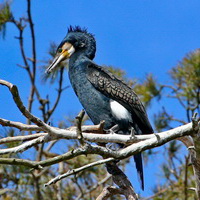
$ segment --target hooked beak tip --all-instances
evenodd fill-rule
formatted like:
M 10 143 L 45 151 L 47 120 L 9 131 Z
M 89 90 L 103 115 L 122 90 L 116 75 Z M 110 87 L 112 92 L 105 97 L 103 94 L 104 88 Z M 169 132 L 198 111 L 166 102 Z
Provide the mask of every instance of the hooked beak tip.
M 51 73 L 51 69 L 47 68 L 45 71 L 46 74 L 50 74 Z
M 55 67 L 56 69 L 56 67 L 61 61 L 62 56 L 56 56 L 50 65 L 45 71 L 46 74 L 50 74 Z

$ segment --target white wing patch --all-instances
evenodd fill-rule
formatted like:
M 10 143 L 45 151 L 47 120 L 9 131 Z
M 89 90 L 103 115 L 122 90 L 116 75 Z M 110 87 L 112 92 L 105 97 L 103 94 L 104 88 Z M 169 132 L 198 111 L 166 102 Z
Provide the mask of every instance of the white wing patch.
M 131 122 L 132 120 L 131 114 L 126 108 L 116 101 L 112 100 L 110 100 L 110 105 L 113 116 L 117 118 L 119 120 L 127 120 Z

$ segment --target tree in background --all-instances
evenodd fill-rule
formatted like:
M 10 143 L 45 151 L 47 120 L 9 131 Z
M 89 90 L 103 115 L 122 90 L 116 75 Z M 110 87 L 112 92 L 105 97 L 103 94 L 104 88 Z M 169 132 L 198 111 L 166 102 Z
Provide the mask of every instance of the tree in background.
M 25 163 L 27 156 L 19 148 L 15 154 L 14 151 L 3 152 L 0 159 L 0 163 L 5 164 L 0 166 L 0 195 L 5 199 L 91 199 L 95 199 L 107 184 L 112 182 L 111 177 L 102 165 L 94 166 L 78 172 L 73 172 L 72 169 L 78 169 L 82 166 L 86 166 L 96 162 L 102 158 L 93 154 L 82 155 L 69 159 L 60 147 L 65 147 L 64 151 L 72 152 L 80 147 L 86 141 L 78 140 L 67 140 L 63 141 L 56 138 L 48 143 L 36 143 L 30 151 L 32 156 L 31 160 L 41 163 L 40 165 L 29 162 Z M 158 83 L 152 75 L 147 75 L 144 81 L 128 80 L 124 71 L 110 67 L 108 68 L 118 76 L 124 78 L 135 90 L 147 107 L 157 101 L 161 101 L 165 98 L 172 98 L 178 102 L 186 114 L 180 119 L 170 114 L 165 106 L 160 113 L 155 113 L 154 122 L 157 131 L 159 132 L 173 128 L 180 124 L 186 124 L 191 121 L 192 116 L 196 113 L 200 114 L 199 106 L 200 102 L 200 51 L 196 50 L 188 55 L 175 67 L 170 71 L 171 85 L 163 85 Z M 42 120 L 46 125 L 50 120 L 52 124 L 57 122 L 51 121 L 63 93 L 68 87 L 63 83 L 64 64 L 61 65 L 61 70 L 55 71 L 53 75 L 43 77 L 46 83 L 57 84 L 57 97 L 54 99 L 50 99 L 50 95 L 44 95 L 40 90 L 39 85 L 36 81 L 37 71 L 37 54 L 35 42 L 35 33 L 31 10 L 31 1 L 27 0 L 27 16 L 19 19 L 15 18 L 8 3 L 4 3 L 0 5 L 0 32 L 4 38 L 6 35 L 6 27 L 7 23 L 12 23 L 17 29 L 19 33 L 18 39 L 23 62 L 20 66 L 27 72 L 31 85 L 28 101 L 27 111 L 31 113 L 33 110 L 33 104 L 38 105 L 39 109 L 33 112 L 42 115 Z M 181 152 L 184 147 L 176 139 L 165 146 L 163 154 L 168 159 L 162 164 L 163 185 L 155 185 L 154 196 L 145 199 L 197 199 L 195 192 L 195 179 L 191 165 L 188 165 L 192 162 L 188 155 L 182 155 Z M 41 122 L 34 118 L 37 126 L 33 125 L 32 117 L 27 117 L 27 126 L 0 118 L 0 125 L 14 128 L 2 129 L 0 143 L 3 149 L 9 149 L 25 144 L 20 142 L 38 140 L 44 138 L 44 131 L 41 130 Z M 75 120 L 71 119 L 59 122 L 59 128 L 65 129 L 71 126 L 77 126 L 76 129 L 82 125 L 88 120 L 87 116 L 79 115 Z M 49 180 L 55 178 L 58 174 L 62 174 L 71 172 L 72 178 L 62 179 L 51 186 L 43 187 Z M 31 49 L 32 55 L 27 56 L 23 37 L 31 37 Z M 123 199 L 123 196 L 114 196 L 115 192 L 120 195 L 121 190 L 114 190 L 117 188 L 109 188 L 111 192 L 110 199 Z M 53 57 L 55 53 L 56 45 L 52 43 L 50 46 L 49 55 Z M 129 162 L 128 157 L 119 163 L 123 170 Z M 148 150 L 146 154 L 154 154 L 155 150 Z M 30 36 L 25 33 L 25 29 L 30 29 Z M 12 92 L 17 92 L 7 83 L 6 83 Z M 15 98 L 19 106 L 21 105 L 16 94 Z M 101 126 L 99 126 L 97 131 L 100 131 Z M 85 131 L 83 127 L 79 131 Z M 60 159 L 58 163 L 55 159 Z M 190 139 L 185 139 L 190 142 Z
M 174 101 L 178 101 L 178 107 L 174 108 L 178 111 L 181 110 L 185 111 L 185 115 L 180 118 L 178 118 L 167 111 L 167 108 L 163 108 L 161 112 L 155 114 L 155 119 L 154 123 L 157 131 L 173 128 L 175 122 L 179 124 L 186 124 L 191 121 L 192 116 L 196 113 L 200 114 L 200 49 L 196 49 L 185 56 L 176 66 L 171 69 L 169 73 L 171 80 L 171 85 L 162 85 L 163 94 L 162 96 L 166 95 L 166 98 L 174 99 Z M 191 163 L 191 159 L 190 155 L 183 155 L 184 148 L 176 139 L 168 144 L 165 148 L 164 154 L 167 159 L 166 160 L 161 167 L 163 175 L 165 182 L 162 186 L 157 186 L 155 189 L 155 197 L 151 199 L 183 199 L 187 200 L 191 199 L 197 199 L 194 192 L 195 190 L 195 179 Z

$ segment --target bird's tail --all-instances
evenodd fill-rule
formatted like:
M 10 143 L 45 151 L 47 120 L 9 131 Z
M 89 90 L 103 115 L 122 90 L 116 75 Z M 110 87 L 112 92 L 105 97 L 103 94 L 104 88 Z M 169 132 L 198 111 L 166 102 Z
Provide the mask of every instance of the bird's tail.
M 134 155 L 134 159 L 137 171 L 138 176 L 141 186 L 141 187 L 144 192 L 144 183 L 143 168 L 142 157 L 141 153 L 137 153 L 139 154 Z

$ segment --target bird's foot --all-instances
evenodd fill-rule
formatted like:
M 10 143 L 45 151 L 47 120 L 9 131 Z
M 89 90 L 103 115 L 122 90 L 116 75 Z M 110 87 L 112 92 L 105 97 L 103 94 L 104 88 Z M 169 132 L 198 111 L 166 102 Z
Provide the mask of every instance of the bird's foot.
M 115 134 L 115 132 L 111 129 L 109 129 L 105 131 L 107 132 L 105 133 L 110 134 Z
M 117 124 L 115 125 L 108 130 L 105 131 L 109 134 L 115 134 L 118 130 L 119 132 L 119 126 Z
M 133 127 L 131 127 L 131 130 L 130 139 L 134 139 L 135 137 L 135 131 Z

